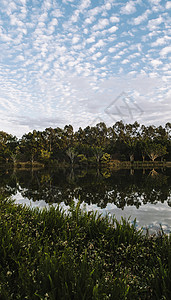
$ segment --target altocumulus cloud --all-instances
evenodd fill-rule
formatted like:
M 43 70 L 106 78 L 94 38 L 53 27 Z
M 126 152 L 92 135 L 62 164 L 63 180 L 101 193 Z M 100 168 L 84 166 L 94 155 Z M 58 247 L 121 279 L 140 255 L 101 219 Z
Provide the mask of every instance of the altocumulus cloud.
M 170 1 L 158 0 L 140 0 L 130 1 L 104 0 L 100 1 L 94 0 L 9 0 L 0 0 L 0 44 L 1 48 L 0 59 L 0 129 L 19 136 L 34 129 L 41 130 L 47 127 L 62 127 L 67 124 L 72 124 L 76 130 L 80 126 L 84 127 L 98 120 L 102 120 L 109 125 L 125 116 L 122 110 L 122 106 L 117 105 L 118 111 L 113 111 L 111 115 L 106 113 L 106 108 L 113 104 L 124 91 L 133 101 L 135 106 L 141 108 L 141 114 L 137 112 L 124 118 L 126 122 L 133 122 L 137 120 L 141 123 L 148 124 L 152 123 L 158 125 L 170 121 L 171 104 L 170 83 L 171 52 L 170 41 L 171 6 Z

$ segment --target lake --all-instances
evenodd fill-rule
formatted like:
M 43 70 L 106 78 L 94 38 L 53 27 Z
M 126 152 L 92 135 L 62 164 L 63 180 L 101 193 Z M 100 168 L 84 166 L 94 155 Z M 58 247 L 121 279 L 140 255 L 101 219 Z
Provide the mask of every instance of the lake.
M 73 202 L 80 201 L 82 208 L 89 211 L 94 210 L 104 215 L 108 214 L 113 215 L 119 220 L 123 217 L 127 218 L 132 223 L 136 217 L 136 224 L 137 228 L 149 229 L 150 233 L 158 231 L 161 225 L 165 233 L 171 232 L 171 168 L 161 169 L 139 169 L 135 170 L 131 169 L 119 170 L 111 171 L 107 169 L 99 170 L 101 169 L 78 169 L 62 168 L 64 169 L 34 170 L 0 170 L 0 190 L 1 194 L 12 197 L 18 203 L 40 208 L 51 205 L 58 205 L 67 210 Z

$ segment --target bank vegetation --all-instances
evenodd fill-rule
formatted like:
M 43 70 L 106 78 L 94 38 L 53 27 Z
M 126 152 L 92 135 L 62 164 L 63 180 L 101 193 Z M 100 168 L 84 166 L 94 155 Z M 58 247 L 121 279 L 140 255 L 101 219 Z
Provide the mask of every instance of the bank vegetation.
M 69 211 L 65 212 L 58 207 L 40 210 L 16 205 L 9 200 L 1 198 L 0 205 L 0 300 L 18 299 L 67 300 L 72 299 L 76 300 L 85 299 L 114 299 L 118 300 L 127 299 L 171 299 L 171 236 L 166 235 L 161 231 L 156 235 L 144 234 L 124 219 L 120 223 L 114 218 L 104 217 L 92 212 L 81 211 L 79 202 L 76 206 L 72 205 Z

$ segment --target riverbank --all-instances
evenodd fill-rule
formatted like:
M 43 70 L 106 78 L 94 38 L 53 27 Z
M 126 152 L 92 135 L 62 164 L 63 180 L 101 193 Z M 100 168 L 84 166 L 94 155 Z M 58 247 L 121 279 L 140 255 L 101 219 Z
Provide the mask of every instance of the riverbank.
M 70 168 L 72 167 L 73 169 L 78 168 L 101 168 L 120 169 L 145 169 L 149 168 L 153 169 L 158 168 L 171 168 L 171 162 L 169 161 L 140 161 L 132 161 L 134 162 L 127 161 L 111 160 L 110 162 L 97 164 L 98 163 L 90 164 L 75 164 L 71 165 L 70 163 L 62 162 L 54 162 L 43 164 L 45 163 L 36 162 L 36 161 L 32 163 L 28 161 L 24 162 L 18 162 L 15 164 L 8 163 L 6 164 L 0 164 L 0 168 L 14 169 L 21 170 L 27 170 L 31 169 L 36 170 L 46 168 L 57 168 L 55 167 L 62 168 Z
M 7 200 L 1 199 L 0 204 L 1 213 L 0 218 L 0 299 L 52 299 L 87 299 L 156 299 L 170 299 L 171 293 L 171 237 L 161 233 L 156 236 L 142 235 L 142 232 L 136 230 L 134 226 L 122 219 L 122 224 L 115 219 L 103 218 L 93 213 L 83 212 L 78 205 L 71 208 L 69 214 L 53 207 L 48 210 L 34 210 L 27 207 L 18 206 Z
M 109 163 L 110 168 L 127 169 L 134 168 L 132 169 L 151 168 L 169 168 L 171 167 L 171 163 L 169 160 L 168 162 L 166 161 L 133 161 L 134 162 L 126 161 L 122 161 L 114 160 L 110 162 Z

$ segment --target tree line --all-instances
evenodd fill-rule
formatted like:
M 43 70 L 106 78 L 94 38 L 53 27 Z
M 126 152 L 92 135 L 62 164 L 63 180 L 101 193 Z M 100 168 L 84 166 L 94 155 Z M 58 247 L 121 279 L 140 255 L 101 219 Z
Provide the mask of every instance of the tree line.
M 0 131 L 0 163 L 13 163 L 14 165 L 20 162 L 28 162 L 32 163 L 36 162 L 49 163 L 62 163 L 60 162 L 75 164 L 73 163 L 84 164 L 98 164 L 108 162 L 112 160 L 127 161 L 147 161 L 164 160 L 171 161 L 171 123 L 166 123 L 165 126 L 157 126 L 151 125 L 149 126 L 141 125 L 137 122 L 130 124 L 125 124 L 121 121 L 117 121 L 112 127 L 107 127 L 105 123 L 101 122 L 94 126 L 88 126 L 82 130 L 81 126 L 75 133 L 72 125 L 67 125 L 63 128 L 47 128 L 43 131 L 34 130 L 24 135 L 19 139 L 17 137 L 2 131 Z

